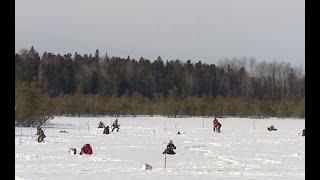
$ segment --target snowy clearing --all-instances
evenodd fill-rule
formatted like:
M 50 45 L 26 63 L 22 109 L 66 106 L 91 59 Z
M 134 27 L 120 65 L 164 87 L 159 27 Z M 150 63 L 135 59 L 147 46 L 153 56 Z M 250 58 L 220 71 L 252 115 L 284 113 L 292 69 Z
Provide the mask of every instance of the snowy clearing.
M 124 180 L 128 179 L 141 180 L 154 179 L 158 180 L 171 179 L 187 180 L 200 179 L 216 179 L 220 180 L 229 179 L 285 179 L 292 180 L 305 178 L 305 138 L 301 136 L 301 132 L 305 127 L 305 119 L 278 119 L 274 118 L 266 119 L 226 118 L 219 119 L 222 125 L 221 134 L 212 132 L 212 118 L 170 118 L 154 116 L 155 117 L 118 117 L 120 125 L 120 131 L 105 135 L 102 128 L 97 128 L 100 121 L 110 126 L 116 117 L 56 117 L 42 126 L 47 137 L 44 143 L 37 143 L 36 128 L 15 127 L 15 173 L 16 179 L 25 180 L 38 180 L 51 179 L 60 180 L 71 179 L 82 180 L 111 179 Z M 164 157 L 162 153 L 171 138 L 176 147 L 176 155 L 167 155 L 166 167 L 164 170 Z M 88 142 L 94 150 L 92 155 L 79 155 L 80 148 Z M 147 171 L 142 169 L 143 164 L 150 164 L 153 169 Z M 69 152 L 69 148 L 77 148 L 77 154 L 72 156 Z M 272 125 L 279 130 L 269 132 L 266 127 Z M 68 133 L 59 133 L 64 130 Z M 176 133 L 180 131 L 180 136 Z

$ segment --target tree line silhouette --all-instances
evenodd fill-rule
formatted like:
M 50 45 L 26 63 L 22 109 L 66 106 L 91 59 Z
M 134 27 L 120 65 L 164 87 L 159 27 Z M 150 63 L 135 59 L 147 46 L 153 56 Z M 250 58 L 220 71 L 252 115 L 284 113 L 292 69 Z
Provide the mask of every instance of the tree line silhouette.
M 92 55 L 81 55 L 76 52 L 73 56 L 69 53 L 64 55 L 45 52 L 41 56 L 32 46 L 30 50 L 23 49 L 15 55 L 16 105 L 16 121 L 29 125 L 36 122 L 44 115 L 96 115 L 131 114 L 166 115 L 175 116 L 179 115 L 202 116 L 218 115 L 229 116 L 270 116 L 287 117 L 291 116 L 304 117 L 305 77 L 303 67 L 292 67 L 289 63 L 276 61 L 269 63 L 264 61 L 258 62 L 253 58 L 237 58 L 220 60 L 217 65 L 200 62 L 192 63 L 190 59 L 185 62 L 178 60 L 169 60 L 163 61 L 160 56 L 152 61 L 142 57 L 138 60 L 127 58 L 100 56 L 99 49 Z

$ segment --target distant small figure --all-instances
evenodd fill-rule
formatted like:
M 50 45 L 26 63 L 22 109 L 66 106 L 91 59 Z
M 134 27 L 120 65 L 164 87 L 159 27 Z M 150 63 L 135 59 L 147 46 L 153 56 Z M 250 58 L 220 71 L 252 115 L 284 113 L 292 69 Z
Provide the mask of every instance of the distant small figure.
M 104 134 L 110 134 L 109 130 L 109 126 L 108 126 L 104 127 L 103 135 Z
M 117 128 L 117 132 L 119 132 L 119 129 L 120 125 L 118 123 L 118 119 L 117 119 L 113 122 L 112 127 L 113 125 L 112 132 L 113 132 L 115 128 Z
M 59 133 L 68 133 L 68 132 L 64 130 L 60 130 L 62 131 L 59 131 Z
M 267 127 L 268 131 L 276 131 L 277 129 L 273 127 L 275 126 L 271 125 L 270 127 Z
M 302 136 L 305 136 L 305 129 L 303 129 L 302 134 Z
M 81 149 L 80 155 L 85 154 L 90 155 L 94 152 L 92 152 L 92 149 L 90 145 L 91 144 L 85 144 Z
M 152 166 L 148 164 L 144 164 L 142 167 L 143 170 L 152 170 Z
M 169 143 L 167 146 L 167 147 L 163 153 L 163 154 L 167 154 L 172 155 L 177 154 L 172 150 L 175 149 L 176 149 L 176 147 L 173 143 L 171 139 Z
M 70 148 L 69 151 L 69 153 L 75 155 L 76 153 L 76 149 L 74 148 Z
M 177 134 L 180 135 L 181 133 L 180 134 L 179 130 Z
M 42 129 L 39 127 L 38 133 L 39 137 L 37 139 L 38 142 L 43 142 L 44 141 L 44 137 L 45 139 L 46 137 Z
M 105 126 L 101 120 L 98 126 L 98 128 L 104 128 Z
M 221 132 L 220 129 L 222 125 L 221 124 L 216 117 L 213 121 L 213 131 L 219 133 Z

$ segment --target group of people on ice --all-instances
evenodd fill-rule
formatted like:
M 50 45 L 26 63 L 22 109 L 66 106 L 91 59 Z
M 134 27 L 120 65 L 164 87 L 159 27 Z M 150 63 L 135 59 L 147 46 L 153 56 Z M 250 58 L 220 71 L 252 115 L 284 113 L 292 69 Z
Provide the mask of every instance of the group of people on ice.
M 170 140 L 162 154 L 167 154 L 172 155 L 177 154 L 173 151 L 177 148 L 176 147 L 173 143 L 172 140 Z M 91 147 L 90 144 L 84 144 L 82 148 L 81 147 L 80 155 L 87 154 L 87 155 L 91 155 L 93 152 Z M 213 124 L 213 132 L 221 133 L 220 132 L 222 131 L 220 129 L 222 125 L 221 124 L 216 117 L 215 119 L 214 117 Z M 40 136 L 37 139 L 38 142 L 44 142 L 44 138 L 46 137 L 43 130 L 42 130 L 40 126 L 37 126 L 37 134 L 35 134 Z M 104 125 L 103 122 L 100 121 L 98 128 L 104 128 L 103 134 L 110 134 L 109 127 Z M 111 132 L 113 132 L 116 128 L 118 133 L 121 125 L 118 123 L 118 119 L 116 119 L 112 124 L 112 128 Z M 269 131 L 273 131 L 278 130 L 273 127 L 275 126 L 271 126 L 267 128 Z M 76 149 L 74 148 L 69 149 L 72 150 L 73 154 L 76 154 Z M 302 136 L 305 136 L 305 129 L 303 129 L 302 134 Z M 177 133 L 180 134 L 180 132 Z
M 103 134 L 110 134 L 109 126 L 105 126 L 101 120 L 98 126 L 98 128 L 104 128 Z M 113 129 L 117 129 L 117 132 L 119 132 L 120 126 L 119 122 L 118 124 L 118 119 L 117 119 L 113 122 L 112 127 L 113 127 L 111 131 L 112 132 L 115 130 Z
M 166 148 L 163 153 L 163 154 L 167 154 L 172 155 L 177 154 L 174 151 L 175 148 L 176 150 L 176 146 L 173 144 L 172 140 L 170 140 Z M 213 121 L 213 131 L 219 133 L 222 131 L 220 129 L 222 125 L 221 124 L 216 117 Z M 180 134 L 180 132 L 177 133 Z
M 44 142 L 44 138 L 46 138 L 44 132 L 40 126 L 41 125 L 37 126 L 37 131 L 36 135 L 38 135 L 37 141 L 40 142 Z M 85 154 L 91 155 L 92 153 L 92 149 L 90 145 L 91 144 L 86 144 L 81 148 L 80 155 Z M 110 134 L 109 130 L 109 126 L 105 126 L 101 121 L 98 126 L 98 128 L 104 128 L 103 134 Z M 117 119 L 113 122 L 112 127 L 113 127 L 111 131 L 112 132 L 115 130 L 113 129 L 117 129 L 117 132 L 119 132 L 120 126 L 119 122 L 118 124 L 118 119 Z M 71 148 L 72 152 L 75 154 L 76 151 L 75 148 Z M 66 132 L 65 130 L 64 132 Z
M 85 155 L 90 155 L 94 152 L 93 151 L 91 147 L 90 144 L 86 144 L 81 148 L 80 155 L 87 154 Z M 101 122 L 99 123 L 98 128 L 104 128 L 103 134 L 110 134 L 109 127 L 110 126 L 106 126 L 102 123 L 104 122 L 99 121 Z M 113 127 L 111 131 L 112 132 L 115 130 L 113 129 L 117 129 L 117 132 L 119 132 L 120 124 L 118 123 L 118 119 L 117 119 L 113 122 L 112 127 Z

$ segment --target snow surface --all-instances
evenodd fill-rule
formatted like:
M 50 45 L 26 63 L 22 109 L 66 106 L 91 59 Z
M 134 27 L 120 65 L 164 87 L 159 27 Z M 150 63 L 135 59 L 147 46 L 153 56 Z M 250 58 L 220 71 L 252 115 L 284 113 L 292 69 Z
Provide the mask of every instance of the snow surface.
M 232 179 L 289 179 L 305 179 L 305 138 L 301 136 L 301 132 L 305 125 L 305 119 L 278 119 L 274 118 L 266 119 L 226 118 L 218 119 L 222 124 L 221 133 L 212 133 L 212 118 L 193 117 L 189 118 L 170 118 L 155 116 L 153 117 L 118 117 L 121 126 L 119 131 L 108 135 L 102 134 L 103 128 L 96 128 L 101 120 L 109 127 L 116 117 L 56 117 L 48 122 L 43 128 L 47 137 L 44 143 L 37 143 L 36 128 L 15 127 L 15 174 L 17 180 L 42 180 L 47 179 L 64 180 L 68 179 L 83 180 L 110 179 L 125 180 L 129 179 L 138 180 L 153 179 L 157 180 L 172 179 L 187 180 L 200 179 L 215 179 L 219 180 Z M 166 168 L 164 168 L 164 157 L 162 153 L 171 138 L 176 147 L 176 155 L 166 155 Z M 79 155 L 80 149 L 84 143 L 90 143 L 94 151 L 92 155 Z M 279 131 L 269 132 L 266 128 L 273 124 Z M 143 170 L 144 163 L 152 165 L 152 170 Z M 69 153 L 69 148 L 77 148 L 77 154 L 73 155 Z M 69 133 L 59 133 L 63 130 Z M 176 133 L 180 131 L 180 136 Z

